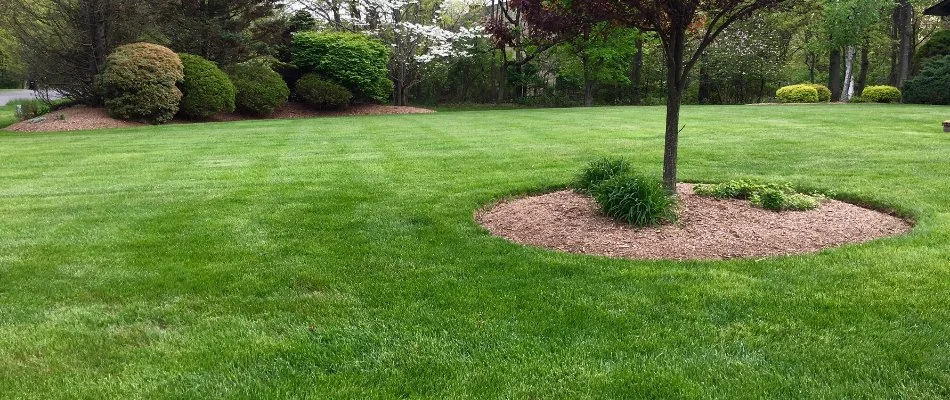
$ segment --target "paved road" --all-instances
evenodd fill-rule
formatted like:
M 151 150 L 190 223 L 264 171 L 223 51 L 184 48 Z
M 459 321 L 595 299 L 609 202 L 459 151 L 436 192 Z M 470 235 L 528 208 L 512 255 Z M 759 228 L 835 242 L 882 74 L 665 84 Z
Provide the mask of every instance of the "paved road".
M 5 105 L 10 101 L 17 99 L 31 98 L 35 97 L 34 91 L 29 90 L 0 90 L 0 106 Z

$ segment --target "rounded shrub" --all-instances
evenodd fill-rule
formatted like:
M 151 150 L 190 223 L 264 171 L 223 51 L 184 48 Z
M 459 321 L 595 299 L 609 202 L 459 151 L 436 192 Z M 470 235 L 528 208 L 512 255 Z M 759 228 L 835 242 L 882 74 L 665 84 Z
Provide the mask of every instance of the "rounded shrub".
M 613 177 L 621 174 L 630 173 L 634 171 L 633 167 L 624 158 L 603 158 L 590 162 L 581 173 L 574 184 L 574 188 L 581 193 L 592 193 L 596 186 Z
M 782 103 L 817 103 L 819 100 L 818 90 L 810 85 L 802 84 L 794 85 L 785 86 L 777 90 L 776 95 L 777 99 Z
M 388 65 L 391 53 L 390 49 L 381 42 L 363 34 L 344 32 L 298 32 L 293 39 L 293 61 L 301 70 L 314 73 L 337 82 L 352 92 L 356 97 L 384 101 L 392 94 L 393 84 L 388 78 Z
M 206 118 L 222 112 L 231 112 L 235 110 L 235 102 L 236 90 L 229 77 L 212 62 L 199 56 L 188 54 L 179 54 L 184 70 L 184 78 L 179 87 L 183 95 L 180 105 L 179 115 L 194 118 Z
M 290 90 L 280 75 L 264 64 L 256 62 L 249 62 L 232 66 L 226 70 L 236 89 L 235 103 L 238 110 L 242 112 L 260 116 L 269 116 L 286 104 L 290 94 Z
M 807 83 L 808 86 L 815 88 L 818 94 L 818 102 L 829 102 L 831 99 L 831 90 L 826 86 L 822 84 L 814 83 Z
M 104 70 L 98 81 L 108 112 L 115 118 L 153 123 L 163 123 L 171 120 L 178 111 L 182 94 L 176 85 L 183 80 L 184 74 L 182 64 L 177 54 L 163 46 L 146 43 L 135 43 L 117 47 L 107 58 Z
M 317 109 L 326 110 L 342 109 L 348 106 L 353 97 L 349 90 L 335 83 L 325 80 L 314 74 L 308 74 L 298 80 L 295 90 L 296 95 L 310 106 Z
M 920 73 L 914 78 L 905 82 L 903 89 L 904 101 L 907 103 L 944 105 L 950 104 L 950 55 L 938 58 L 931 58 L 924 66 Z
M 899 89 L 895 87 L 886 85 L 881 85 L 877 86 L 868 86 L 863 89 L 861 97 L 871 102 L 882 103 L 886 103 L 899 102 L 901 99 L 901 93 Z
M 659 180 L 649 179 L 629 172 L 616 175 L 594 187 L 593 197 L 607 216 L 635 226 L 651 226 L 676 221 L 676 201 L 674 196 L 663 189 L 662 184 Z

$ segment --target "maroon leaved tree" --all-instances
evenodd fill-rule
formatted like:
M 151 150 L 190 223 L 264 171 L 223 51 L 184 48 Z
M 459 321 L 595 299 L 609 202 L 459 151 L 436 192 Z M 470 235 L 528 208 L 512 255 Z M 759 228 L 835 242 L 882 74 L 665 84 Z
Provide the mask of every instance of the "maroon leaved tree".
M 704 51 L 723 30 L 733 23 L 764 9 L 774 6 L 786 0 L 541 0 L 511 0 L 511 6 L 519 10 L 525 22 L 535 30 L 561 36 L 568 34 L 581 35 L 590 25 L 603 22 L 636 28 L 645 32 L 655 32 L 660 39 L 664 48 L 667 71 L 667 115 L 666 119 L 663 185 L 669 192 L 676 192 L 676 178 L 680 107 L 688 75 Z

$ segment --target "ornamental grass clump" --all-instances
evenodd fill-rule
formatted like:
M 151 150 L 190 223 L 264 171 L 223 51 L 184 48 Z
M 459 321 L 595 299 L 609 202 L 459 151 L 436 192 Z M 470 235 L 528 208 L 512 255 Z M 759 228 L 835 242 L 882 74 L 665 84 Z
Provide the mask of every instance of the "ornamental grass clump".
M 661 181 L 644 177 L 636 173 L 632 165 L 622 158 L 603 158 L 592 162 L 581 172 L 574 185 L 575 190 L 593 197 L 605 215 L 628 224 L 640 227 L 657 225 L 676 221 L 676 200 L 674 195 L 663 189 Z
M 633 172 L 633 167 L 629 162 L 622 158 L 605 158 L 607 157 L 590 162 L 577 179 L 574 185 L 575 190 L 582 193 L 591 194 L 596 186 L 613 177 L 624 173 Z
M 631 172 L 615 175 L 595 187 L 593 197 L 600 206 L 605 215 L 628 224 L 639 227 L 652 226 L 674 222 L 676 218 L 675 208 L 677 203 L 675 197 L 663 189 L 662 182 L 657 179 L 651 179 Z

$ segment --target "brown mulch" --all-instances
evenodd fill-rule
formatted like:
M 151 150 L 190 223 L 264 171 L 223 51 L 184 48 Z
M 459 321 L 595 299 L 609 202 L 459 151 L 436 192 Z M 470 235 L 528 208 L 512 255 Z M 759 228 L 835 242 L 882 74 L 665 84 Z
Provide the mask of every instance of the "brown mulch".
M 69 131 L 114 128 L 121 128 L 145 126 L 144 124 L 113 119 L 107 113 L 104 108 L 81 106 L 75 106 L 51 112 L 39 118 L 42 122 L 21 121 L 6 128 L 7 131 L 22 132 L 46 132 Z
M 648 228 L 634 228 L 617 222 L 600 214 L 599 207 L 593 199 L 569 190 L 505 201 L 475 213 L 476 220 L 492 233 L 515 242 L 568 252 L 638 259 L 725 259 L 745 257 L 764 257 L 817 252 L 822 249 L 908 233 L 912 226 L 899 218 L 843 202 L 832 200 L 823 202 L 816 210 L 775 212 L 752 207 L 747 200 L 719 200 L 695 195 L 691 184 L 679 184 L 679 219 L 675 224 Z
M 104 108 L 81 106 L 75 106 L 47 114 L 38 122 L 22 121 L 7 127 L 5 130 L 19 132 L 51 132 L 146 126 L 146 124 L 117 120 L 109 116 Z M 311 109 L 302 104 L 291 102 L 266 119 L 284 119 L 341 116 L 410 114 L 433 113 L 432 110 L 421 108 L 366 104 L 358 104 L 341 111 L 319 111 Z M 217 122 L 252 120 L 261 118 L 232 113 L 217 115 L 205 121 L 196 121 L 181 119 L 176 119 L 170 123 Z

